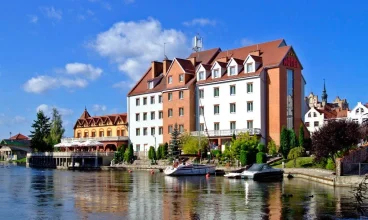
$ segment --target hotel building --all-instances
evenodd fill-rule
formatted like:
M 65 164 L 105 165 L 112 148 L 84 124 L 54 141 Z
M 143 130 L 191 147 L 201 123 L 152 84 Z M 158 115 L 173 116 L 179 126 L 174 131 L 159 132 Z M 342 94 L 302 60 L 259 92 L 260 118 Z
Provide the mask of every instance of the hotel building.
M 303 121 L 306 110 L 304 99 L 304 87 L 306 83 L 302 74 L 302 66 L 293 48 L 287 45 L 284 39 L 264 43 L 223 51 L 218 48 L 192 53 L 187 59 L 175 58 L 171 60 L 166 59 L 161 62 L 153 61 L 148 69 L 128 94 L 127 101 L 129 127 L 130 131 L 129 138 L 138 154 L 146 153 L 149 147 L 170 141 L 170 133 L 176 123 L 180 131 L 187 131 L 195 135 L 206 135 L 214 145 L 222 146 L 235 134 L 248 131 L 253 135 L 258 135 L 264 143 L 271 139 L 279 145 L 282 126 L 297 130 Z

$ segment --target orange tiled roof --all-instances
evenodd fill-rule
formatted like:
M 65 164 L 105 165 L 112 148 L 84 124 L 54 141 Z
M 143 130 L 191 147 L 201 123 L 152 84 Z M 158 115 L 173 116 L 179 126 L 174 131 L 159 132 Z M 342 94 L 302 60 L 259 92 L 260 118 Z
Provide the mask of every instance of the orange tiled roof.
M 109 121 L 114 125 L 116 125 L 119 119 L 125 124 L 127 123 L 127 113 L 113 114 L 98 116 L 90 116 L 87 118 L 82 118 L 82 117 L 86 115 L 86 112 L 89 116 L 89 114 L 86 109 L 85 111 L 75 124 L 74 128 L 76 128 L 78 124 L 79 125 L 81 126 L 86 125 L 91 126 L 94 122 L 94 124 L 98 124 L 100 122 L 106 123 Z
M 28 140 L 30 139 L 26 136 L 20 133 L 17 134 L 17 135 L 10 137 L 10 140 Z

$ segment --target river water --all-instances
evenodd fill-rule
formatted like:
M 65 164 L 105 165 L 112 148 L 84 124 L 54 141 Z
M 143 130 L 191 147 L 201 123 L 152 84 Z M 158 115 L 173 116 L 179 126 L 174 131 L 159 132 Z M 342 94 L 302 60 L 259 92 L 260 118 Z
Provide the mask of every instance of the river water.
M 89 172 L 42 169 L 35 169 L 11 165 L 6 168 L 0 168 L 0 219 L 140 219 L 144 220 L 153 219 L 325 219 L 358 218 L 353 206 L 353 199 L 349 188 L 337 188 L 297 178 L 289 180 L 285 178 L 283 182 L 275 183 L 260 183 L 251 181 L 227 179 L 223 177 L 168 177 L 160 173 L 151 174 L 147 171 L 134 171 L 130 173 L 123 171 L 111 171 Z M 291 194 L 292 196 L 285 198 L 282 194 Z

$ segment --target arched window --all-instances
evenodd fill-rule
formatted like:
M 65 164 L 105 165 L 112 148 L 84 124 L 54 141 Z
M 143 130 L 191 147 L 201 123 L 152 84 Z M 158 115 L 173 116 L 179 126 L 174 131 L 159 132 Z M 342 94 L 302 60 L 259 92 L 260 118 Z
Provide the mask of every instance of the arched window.
M 311 117 L 311 113 L 308 113 L 308 117 L 310 118 Z

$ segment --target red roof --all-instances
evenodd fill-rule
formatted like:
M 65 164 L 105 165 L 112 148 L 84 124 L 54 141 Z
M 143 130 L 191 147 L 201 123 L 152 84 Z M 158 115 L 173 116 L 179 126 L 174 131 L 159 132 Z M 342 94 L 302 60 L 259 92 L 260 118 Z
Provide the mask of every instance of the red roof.
M 330 110 L 324 109 L 316 109 L 318 112 L 322 114 L 322 113 L 324 114 L 324 118 L 326 119 L 330 119 L 337 118 L 337 112 L 332 110 L 328 111 Z
M 90 117 L 86 118 L 79 118 L 75 124 L 74 129 L 77 125 L 81 125 L 81 126 L 86 124 L 89 126 L 93 124 L 97 124 L 101 121 L 106 124 L 109 120 L 113 125 L 116 125 L 119 119 L 125 124 L 127 123 L 127 113 L 113 114 L 99 116 L 95 116 L 91 117 L 87 111 L 86 109 L 85 111 L 82 115 L 87 115 Z
M 10 137 L 10 140 L 28 140 L 30 139 L 26 136 L 20 133 L 17 134 L 17 135 Z
M 176 59 L 180 65 L 184 70 L 186 72 L 191 73 L 195 73 L 195 68 L 190 60 L 180 59 L 182 58 L 176 58 Z

